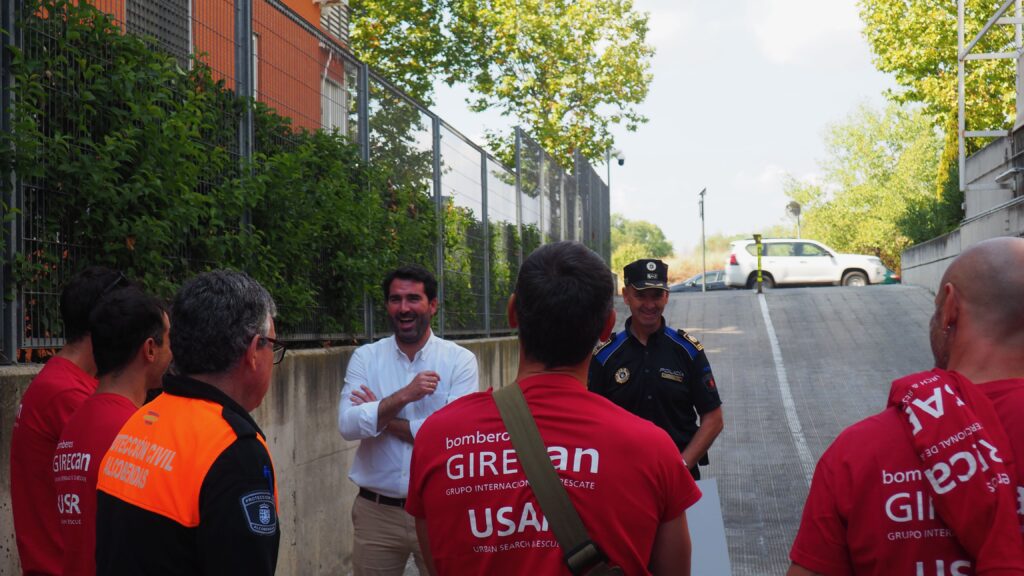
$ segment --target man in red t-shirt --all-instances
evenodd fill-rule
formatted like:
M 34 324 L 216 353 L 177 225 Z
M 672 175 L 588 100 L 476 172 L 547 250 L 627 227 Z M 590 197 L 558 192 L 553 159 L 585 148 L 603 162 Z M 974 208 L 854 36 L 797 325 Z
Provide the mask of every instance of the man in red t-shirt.
M 966 576 L 982 572 L 982 563 L 1001 574 L 1024 574 L 1024 548 L 1018 528 L 1024 525 L 1024 395 L 1024 265 L 1024 238 L 996 238 L 972 246 L 953 262 L 944 275 L 935 300 L 936 307 L 929 331 L 937 370 L 895 381 L 889 409 L 846 428 L 822 456 L 816 469 L 798 533 L 790 554 L 792 565 L 787 575 L 836 574 L 931 576 Z M 964 500 L 954 491 L 996 466 L 1005 466 L 1005 473 L 994 476 L 996 484 L 984 486 L 981 493 L 1008 492 L 1000 514 L 974 516 L 980 500 Z M 991 417 L 940 438 L 922 450 L 918 441 L 931 423 L 961 412 L 982 413 L 987 406 L 993 409 Z M 918 389 L 927 390 L 924 399 L 910 405 L 900 403 Z M 934 455 L 946 449 L 962 451 L 933 464 Z M 998 528 L 992 522 L 1001 517 L 1008 518 L 1008 528 Z M 940 378 L 953 386 L 924 387 Z M 978 401 L 962 402 L 979 390 Z M 985 551 L 976 556 L 968 548 Z
M 160 387 L 162 377 L 171 359 L 169 343 L 169 323 L 165 304 L 134 286 L 116 291 L 104 297 L 93 311 L 90 320 L 90 331 L 99 382 L 96 392 L 79 408 L 66 425 L 53 458 L 53 474 L 64 551 L 63 574 L 89 576 L 96 574 L 95 548 L 96 534 L 96 488 L 101 461 L 122 426 L 146 399 L 147 391 Z
M 128 283 L 124 276 L 116 271 L 100 267 L 89 267 L 73 277 L 61 293 L 60 309 L 64 327 L 65 345 L 57 355 L 50 359 L 28 387 L 17 410 L 11 443 L 11 495 L 16 542 L 22 569 L 25 574 L 60 574 L 62 570 L 62 551 L 52 470 L 53 457 L 58 440 L 68 419 L 94 391 L 97 385 L 92 347 L 88 329 L 89 316 L 96 303 L 104 293 Z
M 593 542 L 627 574 L 690 574 L 690 542 L 685 512 L 701 495 L 671 439 L 662 429 L 587 391 L 586 380 L 592 350 L 599 337 L 607 338 L 614 324 L 612 275 L 601 259 L 580 243 L 562 242 L 539 247 L 523 264 L 508 309 L 510 325 L 519 328 L 520 353 L 518 381 L 554 465 Z M 528 483 L 490 392 L 467 395 L 430 416 L 419 430 L 413 450 L 407 509 L 416 519 L 417 533 L 431 574 L 569 574 L 562 551 Z

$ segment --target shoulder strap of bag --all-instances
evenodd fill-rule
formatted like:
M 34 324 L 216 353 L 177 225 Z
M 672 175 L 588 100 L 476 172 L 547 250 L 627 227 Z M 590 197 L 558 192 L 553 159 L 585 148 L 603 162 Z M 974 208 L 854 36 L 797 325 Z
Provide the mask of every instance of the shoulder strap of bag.
M 526 403 L 519 385 L 515 382 L 493 392 L 493 396 L 525 474 L 546 518 L 562 548 L 567 565 L 573 574 L 581 574 L 606 560 L 605 556 L 590 538 L 582 522 L 553 466 L 534 419 Z

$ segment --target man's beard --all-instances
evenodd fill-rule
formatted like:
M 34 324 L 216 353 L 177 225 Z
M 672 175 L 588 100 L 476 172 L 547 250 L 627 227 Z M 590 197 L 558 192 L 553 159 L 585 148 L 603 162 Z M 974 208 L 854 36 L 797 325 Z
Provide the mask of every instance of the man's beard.
M 403 315 L 389 315 L 388 320 L 396 339 L 403 343 L 408 344 L 418 343 L 423 337 L 430 325 L 430 317 L 424 314 L 408 313 L 401 319 L 408 319 L 415 318 L 415 322 L 411 329 L 403 330 L 400 329 L 400 317 Z

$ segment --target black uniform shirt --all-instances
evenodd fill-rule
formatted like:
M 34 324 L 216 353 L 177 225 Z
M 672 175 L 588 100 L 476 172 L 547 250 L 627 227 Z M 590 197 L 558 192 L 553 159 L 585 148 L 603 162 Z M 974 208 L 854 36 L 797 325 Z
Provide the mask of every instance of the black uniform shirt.
M 229 425 L 236 438 L 216 459 L 200 479 L 183 474 L 183 481 L 202 481 L 198 500 L 199 526 L 186 526 L 168 516 L 154 511 L 148 503 L 128 502 L 99 489 L 97 521 L 97 572 L 98 576 L 127 574 L 198 575 L 269 575 L 275 574 L 280 536 L 276 506 L 276 485 L 273 464 L 265 446 L 257 437 L 266 437 L 246 410 L 218 388 L 186 377 L 167 374 L 164 378 L 165 395 L 141 409 L 166 420 L 176 420 L 180 427 L 211 429 Z M 174 397 L 205 400 L 222 406 L 220 423 L 198 413 L 192 421 L 188 414 L 162 411 L 161 401 L 177 401 Z M 191 445 L 169 446 L 182 461 L 188 458 Z M 166 496 L 182 500 L 191 490 L 183 482 L 180 495 Z M 174 469 L 188 470 L 191 466 L 183 465 Z M 191 442 L 193 436 L 178 434 Z
M 701 344 L 682 330 L 674 330 L 666 326 L 662 319 L 662 328 L 650 335 L 646 347 L 629 331 L 631 319 L 627 319 L 624 330 L 596 349 L 589 370 L 588 386 L 590 390 L 604 396 L 632 413 L 649 420 L 668 432 L 681 452 L 698 430 L 697 415 L 707 413 L 719 407 L 721 403 L 712 372 Z

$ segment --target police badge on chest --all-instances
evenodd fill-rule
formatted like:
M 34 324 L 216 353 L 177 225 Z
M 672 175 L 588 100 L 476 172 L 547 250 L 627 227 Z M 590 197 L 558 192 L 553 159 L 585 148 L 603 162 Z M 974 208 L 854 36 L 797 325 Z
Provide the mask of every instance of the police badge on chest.
M 630 372 L 628 368 L 623 367 L 618 369 L 615 373 L 614 377 L 616 383 L 621 385 L 627 383 L 630 377 Z

